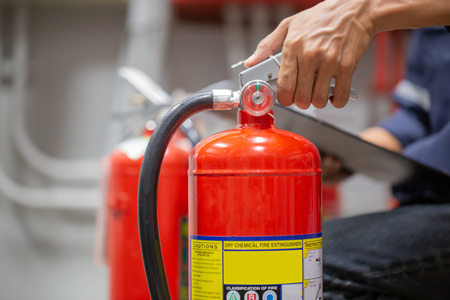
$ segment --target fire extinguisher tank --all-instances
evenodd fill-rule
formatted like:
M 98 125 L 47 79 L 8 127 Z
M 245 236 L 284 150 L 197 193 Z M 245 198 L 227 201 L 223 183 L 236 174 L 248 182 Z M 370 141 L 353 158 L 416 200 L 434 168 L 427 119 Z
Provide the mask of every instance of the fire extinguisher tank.
M 301 136 L 275 128 L 272 113 L 258 117 L 239 111 L 237 128 L 216 134 L 200 142 L 193 150 L 190 157 L 189 180 L 190 287 L 190 300 L 203 299 L 313 299 L 322 293 L 322 273 L 321 258 L 322 254 L 321 215 L 321 174 L 319 153 L 313 144 Z
M 306 139 L 293 133 L 278 129 L 273 125 L 273 118 L 270 114 L 260 117 L 253 117 L 243 111 L 239 111 L 239 123 L 237 128 L 211 136 L 199 143 L 194 149 L 190 157 L 190 217 L 190 234 L 201 235 L 233 235 L 238 236 L 261 235 L 285 235 L 315 233 L 321 232 L 321 179 L 320 156 L 315 146 Z
M 111 166 L 108 187 L 108 223 L 107 246 L 108 263 L 110 267 L 109 286 L 109 300 L 141 300 L 150 299 L 143 265 L 138 232 L 137 193 L 139 178 L 144 151 L 152 132 L 148 131 L 142 136 L 128 140 L 118 145 L 111 155 L 110 160 Z M 161 204 L 158 208 L 159 223 L 162 251 L 171 294 L 173 300 L 186 299 L 183 295 L 187 296 L 187 235 L 186 230 L 187 214 L 188 156 L 191 148 L 188 141 L 178 132 L 167 148 L 162 166 L 158 194 Z

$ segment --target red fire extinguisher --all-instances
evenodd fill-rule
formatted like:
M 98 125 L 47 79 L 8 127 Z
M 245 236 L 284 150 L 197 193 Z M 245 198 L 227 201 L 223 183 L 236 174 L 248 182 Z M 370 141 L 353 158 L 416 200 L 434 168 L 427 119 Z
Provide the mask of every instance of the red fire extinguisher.
M 109 300 L 139 300 L 150 299 L 143 265 L 138 232 L 137 207 L 137 193 L 140 171 L 145 148 L 153 131 L 146 130 L 143 136 L 130 139 L 118 145 L 110 156 L 110 171 L 107 200 L 108 208 L 107 250 L 109 269 Z M 187 271 L 188 265 L 187 220 L 188 204 L 187 193 L 188 179 L 187 175 L 188 163 L 188 157 L 191 147 L 189 142 L 181 133 L 177 133 L 167 148 L 161 170 L 158 195 L 160 200 L 158 210 L 162 252 L 172 298 L 179 300 L 187 299 Z
M 274 125 L 274 115 L 253 116 L 242 110 L 238 113 L 238 126 L 234 129 L 220 133 L 202 141 L 192 152 L 189 169 L 191 193 L 189 202 L 190 266 L 190 299 L 316 299 L 317 295 L 321 296 L 321 180 L 320 157 L 315 147 L 307 140 L 295 134 L 277 129 Z
M 300 136 L 275 128 L 272 110 L 275 100 L 275 89 L 281 55 L 277 55 L 258 65 L 240 74 L 241 90 L 236 92 L 228 90 L 214 90 L 210 93 L 196 94 L 179 103 L 167 113 L 153 135 L 146 149 L 140 176 L 138 210 L 141 245 L 149 289 L 153 300 L 170 300 L 159 244 L 157 185 L 163 155 L 173 133 L 184 120 L 196 113 L 206 110 L 224 110 L 240 107 L 238 115 L 239 123 L 235 129 L 216 134 L 199 143 L 190 155 L 189 182 L 189 300 L 253 300 L 322 299 L 321 180 L 320 156 L 313 144 Z M 329 93 L 331 97 L 334 87 L 330 87 Z

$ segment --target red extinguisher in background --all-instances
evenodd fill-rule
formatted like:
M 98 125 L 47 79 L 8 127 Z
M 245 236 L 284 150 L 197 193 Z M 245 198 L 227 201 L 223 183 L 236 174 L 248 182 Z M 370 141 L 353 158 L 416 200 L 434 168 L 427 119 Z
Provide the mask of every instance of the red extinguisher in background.
M 108 179 L 107 196 L 107 232 L 106 245 L 109 270 L 109 300 L 141 300 L 150 299 L 143 266 L 138 231 L 137 206 L 137 194 L 140 171 L 145 149 L 156 125 L 154 121 L 148 121 L 141 136 L 128 139 L 116 146 L 109 158 L 110 170 Z M 187 120 L 175 134 L 166 151 L 161 171 L 158 194 L 160 201 L 158 212 L 163 256 L 172 298 L 178 300 L 188 300 L 188 233 L 187 229 L 188 199 L 188 179 L 187 175 L 188 165 L 188 158 L 191 148 L 200 140 L 198 132 L 191 121 Z M 154 115 L 172 102 L 171 96 L 142 71 L 136 68 L 120 67 L 117 74 L 134 88 L 149 101 L 150 114 Z
M 150 299 L 143 265 L 138 232 L 137 205 L 137 194 L 140 170 L 145 149 L 153 130 L 145 129 L 142 136 L 129 139 L 116 146 L 110 156 L 110 170 L 107 195 L 107 253 L 109 269 L 109 300 L 139 300 Z M 161 170 L 158 195 L 160 200 L 158 211 L 162 250 L 168 281 L 173 299 L 180 300 L 187 299 L 188 245 L 187 224 L 188 202 L 187 196 L 188 186 L 188 179 L 187 174 L 189 153 L 192 147 L 190 143 L 181 132 L 177 132 L 169 145 L 165 154 Z
M 279 54 L 240 74 L 241 90 L 236 92 L 228 90 L 214 90 L 210 93 L 196 94 L 181 102 L 168 112 L 153 135 L 146 149 L 140 176 L 138 208 L 141 245 L 149 289 L 153 300 L 159 299 L 166 300 L 172 299 L 168 289 L 159 244 L 157 185 L 163 155 L 173 133 L 184 120 L 194 114 L 206 110 L 224 110 L 239 107 L 238 117 L 239 123 L 236 128 L 212 136 L 200 142 L 190 154 L 189 173 L 189 300 L 233 300 L 322 299 L 321 180 L 320 157 L 314 145 L 303 137 L 275 128 L 272 108 L 275 102 L 275 90 L 281 58 Z

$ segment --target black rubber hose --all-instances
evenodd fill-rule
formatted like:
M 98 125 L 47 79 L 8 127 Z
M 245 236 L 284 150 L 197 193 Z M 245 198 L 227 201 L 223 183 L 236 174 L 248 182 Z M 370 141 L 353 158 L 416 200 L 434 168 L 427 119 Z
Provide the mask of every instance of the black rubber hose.
M 182 101 L 172 108 L 164 117 L 157 128 L 152 135 L 145 152 L 140 174 L 138 196 L 138 213 L 139 231 L 142 254 L 147 281 L 152 300 L 169 300 L 171 299 L 168 287 L 162 256 L 159 233 L 157 211 L 157 202 L 159 175 L 163 159 L 168 145 L 174 133 L 185 120 L 194 114 L 205 110 L 209 110 L 213 108 L 213 97 L 212 93 L 200 93 L 192 96 Z

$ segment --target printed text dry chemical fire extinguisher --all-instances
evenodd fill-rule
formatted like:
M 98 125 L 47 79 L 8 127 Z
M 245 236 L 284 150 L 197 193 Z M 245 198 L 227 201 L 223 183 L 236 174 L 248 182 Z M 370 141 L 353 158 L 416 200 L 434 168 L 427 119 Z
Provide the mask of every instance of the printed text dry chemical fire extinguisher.
M 274 87 L 278 72 L 280 56 L 276 56 L 240 74 L 242 91 L 214 90 L 210 93 L 197 94 L 181 102 L 166 115 L 153 135 L 145 153 L 139 185 L 139 228 L 145 269 L 152 299 L 171 299 L 166 282 L 159 244 L 157 216 L 157 184 L 162 157 L 173 132 L 185 119 L 198 112 L 209 109 L 220 110 L 241 106 L 238 115 L 239 123 L 235 129 L 216 134 L 200 142 L 190 155 L 189 184 L 189 300 L 251 300 L 322 299 L 321 180 L 320 157 L 314 145 L 302 137 L 276 128 L 271 110 L 275 101 Z

